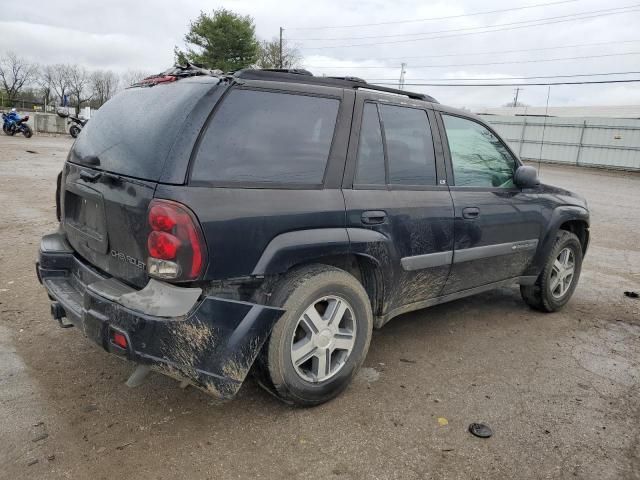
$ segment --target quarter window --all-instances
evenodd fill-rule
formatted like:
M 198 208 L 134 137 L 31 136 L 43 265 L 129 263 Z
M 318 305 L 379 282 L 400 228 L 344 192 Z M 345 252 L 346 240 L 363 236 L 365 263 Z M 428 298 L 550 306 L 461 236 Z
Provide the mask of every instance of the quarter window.
M 198 181 L 245 183 L 285 183 L 318 185 L 322 183 L 333 137 L 340 102 L 336 99 L 264 91 L 234 90 L 223 101 L 207 128 L 198 150 L 191 179 Z
M 509 188 L 514 186 L 513 179 L 516 163 L 513 157 L 500 140 L 488 129 L 476 122 L 451 115 L 443 115 L 444 124 L 451 154 L 455 185 L 462 186 L 496 187 Z

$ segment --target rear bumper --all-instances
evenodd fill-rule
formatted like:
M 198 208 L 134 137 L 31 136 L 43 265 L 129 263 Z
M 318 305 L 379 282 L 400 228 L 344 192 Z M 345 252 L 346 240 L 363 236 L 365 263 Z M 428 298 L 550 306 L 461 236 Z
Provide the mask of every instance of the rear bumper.
M 236 394 L 264 343 L 283 310 L 266 306 L 208 296 L 200 296 L 184 315 L 172 317 L 153 315 L 132 307 L 124 299 L 136 293 L 134 289 L 93 269 L 73 252 L 62 234 L 57 233 L 43 237 L 36 269 L 39 279 L 47 290 L 51 298 L 62 306 L 68 320 L 83 331 L 86 336 L 110 353 L 125 357 L 131 361 L 152 366 L 158 371 L 179 379 L 187 379 L 196 386 L 220 398 L 229 399 Z M 127 348 L 121 348 L 112 342 L 113 331 L 124 334 L 127 339 Z

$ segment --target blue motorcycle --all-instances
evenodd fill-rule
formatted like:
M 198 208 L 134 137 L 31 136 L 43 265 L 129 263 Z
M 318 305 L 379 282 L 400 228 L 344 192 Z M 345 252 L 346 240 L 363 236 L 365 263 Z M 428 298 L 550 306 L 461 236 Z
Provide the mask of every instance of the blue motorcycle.
M 6 135 L 12 136 L 17 133 L 21 133 L 27 138 L 31 138 L 33 132 L 29 125 L 28 126 L 26 122 L 29 120 L 29 116 L 20 117 L 17 113 L 11 112 L 10 114 L 2 113 L 3 125 L 2 129 Z

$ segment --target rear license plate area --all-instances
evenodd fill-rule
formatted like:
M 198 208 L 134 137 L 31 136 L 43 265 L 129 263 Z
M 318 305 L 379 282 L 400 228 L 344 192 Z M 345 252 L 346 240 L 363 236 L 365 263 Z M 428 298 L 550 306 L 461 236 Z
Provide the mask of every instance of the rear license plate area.
M 94 251 L 102 253 L 106 253 L 107 249 L 107 229 L 103 198 L 100 192 L 87 187 L 76 184 L 68 184 L 66 187 L 64 201 L 64 223 L 67 228 L 67 234 L 72 234 L 77 240 L 81 241 Z

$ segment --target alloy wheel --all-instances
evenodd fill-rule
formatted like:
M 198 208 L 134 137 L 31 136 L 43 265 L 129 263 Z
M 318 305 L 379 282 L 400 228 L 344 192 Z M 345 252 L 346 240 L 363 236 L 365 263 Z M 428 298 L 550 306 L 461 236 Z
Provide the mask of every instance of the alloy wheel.
M 296 373 L 303 379 L 310 382 L 317 383 L 327 380 L 335 375 L 343 368 L 355 345 L 356 335 L 356 322 L 353 309 L 345 299 L 334 295 L 323 297 L 315 301 L 304 311 L 295 328 L 291 344 L 291 359 Z
M 573 250 L 569 247 L 562 249 L 556 258 L 552 267 L 549 284 L 551 293 L 554 298 L 559 299 L 563 297 L 570 289 L 574 277 L 575 267 L 575 258 Z

